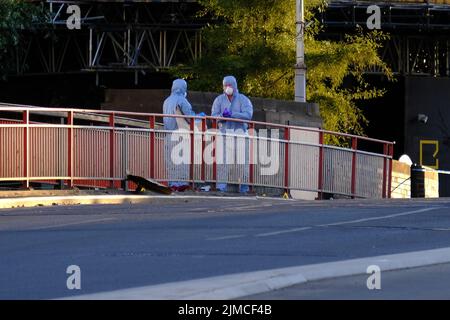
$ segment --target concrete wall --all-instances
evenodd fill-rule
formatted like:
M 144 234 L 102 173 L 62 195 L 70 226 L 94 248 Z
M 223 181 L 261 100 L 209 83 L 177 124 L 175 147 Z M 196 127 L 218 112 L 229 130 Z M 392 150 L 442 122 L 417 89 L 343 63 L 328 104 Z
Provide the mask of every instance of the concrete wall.
M 318 105 L 314 103 L 299 103 L 292 101 L 276 100 L 250 97 L 254 107 L 254 115 L 253 120 L 257 121 L 304 126 L 322 128 L 323 123 L 320 114 Z M 105 101 L 100 108 L 107 110 L 119 110 L 137 112 L 158 113 L 162 113 L 162 106 L 165 99 L 170 93 L 169 89 L 159 90 L 135 89 L 109 89 L 105 91 Z M 211 106 L 218 93 L 189 91 L 188 95 L 188 99 L 191 103 L 196 113 L 205 112 L 208 116 L 211 112 Z

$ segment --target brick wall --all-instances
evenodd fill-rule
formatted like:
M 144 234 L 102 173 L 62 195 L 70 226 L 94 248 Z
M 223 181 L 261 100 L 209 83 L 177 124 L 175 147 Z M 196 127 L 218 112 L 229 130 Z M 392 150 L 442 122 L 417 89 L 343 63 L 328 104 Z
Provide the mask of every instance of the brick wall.
M 392 198 L 411 198 L 411 193 L 410 166 L 395 160 L 393 161 L 392 184 Z M 424 173 L 425 197 L 428 198 L 439 198 L 439 174 L 435 172 L 428 171 Z
M 439 196 L 439 174 L 436 172 L 425 172 L 425 197 L 428 198 L 438 198 Z
M 410 166 L 404 163 L 398 162 L 400 161 L 393 160 L 392 182 L 391 185 L 392 189 L 391 198 L 410 198 L 411 191 L 410 170 Z

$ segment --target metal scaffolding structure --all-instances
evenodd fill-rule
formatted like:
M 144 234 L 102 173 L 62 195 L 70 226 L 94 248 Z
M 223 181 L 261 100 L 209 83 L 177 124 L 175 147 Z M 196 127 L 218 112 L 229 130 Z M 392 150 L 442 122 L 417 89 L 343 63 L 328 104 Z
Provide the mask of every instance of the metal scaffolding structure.
M 24 35 L 22 45 L 15 50 L 15 71 L 16 75 L 31 74 L 58 74 L 88 72 L 98 74 L 104 72 L 133 72 L 136 84 L 140 75 L 150 71 L 166 71 L 172 67 L 190 65 L 202 56 L 202 28 L 212 20 L 207 17 L 199 17 L 200 6 L 195 0 L 175 1 L 153 1 L 149 0 L 127 1 L 36 0 L 32 2 L 43 3 L 50 17 L 48 22 L 40 27 L 38 31 Z M 368 6 L 375 4 L 381 8 L 381 30 L 390 34 L 391 38 L 382 48 L 381 55 L 396 74 L 411 75 L 416 74 L 443 77 L 450 77 L 450 4 L 410 3 L 396 1 L 384 2 L 374 2 L 347 0 L 331 0 L 326 10 L 316 13 L 325 28 L 322 37 L 329 39 L 342 39 L 345 34 L 354 32 L 359 27 L 366 28 Z M 67 8 L 74 3 L 81 8 L 81 30 L 69 30 L 66 25 L 68 17 Z M 369 73 L 379 73 L 381 70 L 368 70 Z
M 189 64 L 200 58 L 202 54 L 202 37 L 201 30 L 207 22 L 195 16 L 200 6 L 193 2 L 126 2 L 68 1 L 47 0 L 44 4 L 51 20 L 39 27 L 37 31 L 24 36 L 22 48 L 16 50 L 16 74 L 47 74 L 81 72 L 135 72 L 136 83 L 140 72 L 165 70 L 174 66 Z M 81 10 L 81 30 L 71 30 L 67 29 L 67 8 L 75 3 Z
M 414 3 L 382 2 L 348 1 L 338 1 L 332 0 L 325 11 L 321 12 L 319 16 L 326 29 L 323 38 L 336 39 L 342 39 L 345 33 L 350 33 L 361 27 L 365 30 L 368 17 L 367 8 L 375 3 L 381 10 L 381 31 L 388 33 L 390 38 L 381 49 L 381 56 L 388 64 L 396 74 L 407 75 L 424 75 L 436 77 L 450 77 L 450 4 Z M 379 74 L 382 70 L 372 69 L 367 72 Z

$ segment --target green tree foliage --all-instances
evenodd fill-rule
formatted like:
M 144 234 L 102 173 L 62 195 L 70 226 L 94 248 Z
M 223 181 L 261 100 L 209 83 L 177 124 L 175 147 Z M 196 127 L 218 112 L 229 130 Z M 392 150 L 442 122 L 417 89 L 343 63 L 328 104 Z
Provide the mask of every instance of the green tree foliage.
M 221 81 L 224 75 L 232 74 L 237 77 L 242 91 L 252 96 L 290 100 L 294 98 L 294 67 L 296 59 L 295 0 L 200 0 L 204 7 L 204 14 L 214 17 L 216 21 L 207 27 L 204 32 L 206 52 L 201 60 L 190 69 L 177 69 L 177 75 L 190 79 L 190 88 L 195 90 L 212 91 L 221 91 Z M 386 36 L 378 32 L 365 33 L 361 31 L 340 41 L 319 40 L 321 29 L 320 23 L 314 18 L 313 11 L 322 10 L 326 4 L 318 0 L 306 0 L 306 11 L 305 18 L 308 23 L 305 38 L 307 73 L 307 100 L 319 103 L 324 121 L 324 127 L 329 130 L 361 134 L 366 120 L 356 105 L 355 101 L 379 97 L 384 94 L 384 90 L 371 87 L 364 77 L 364 70 L 376 68 L 382 71 L 391 78 L 391 71 L 381 59 L 378 53 L 382 41 L 386 40 Z
M 14 52 L 21 49 L 20 34 L 25 30 L 33 30 L 33 26 L 37 23 L 45 20 L 45 15 L 42 7 L 38 5 L 28 3 L 22 0 L 0 0 L 0 78 L 4 78 L 11 69 L 14 61 Z

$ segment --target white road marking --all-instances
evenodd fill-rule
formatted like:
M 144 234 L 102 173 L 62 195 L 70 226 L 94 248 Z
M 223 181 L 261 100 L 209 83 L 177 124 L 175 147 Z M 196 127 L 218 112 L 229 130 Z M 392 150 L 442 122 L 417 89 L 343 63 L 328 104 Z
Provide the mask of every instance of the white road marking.
M 260 205 L 248 206 L 232 207 L 224 208 L 224 210 L 237 211 L 252 210 L 261 209 L 265 208 L 272 207 L 272 204 L 268 204 L 263 205 Z
M 382 216 L 367 218 L 354 220 L 337 222 L 333 223 L 318 225 L 318 227 L 338 226 L 339 225 L 351 224 L 363 222 L 379 220 L 395 218 L 397 217 L 410 215 L 418 213 L 426 212 L 434 210 L 440 209 L 443 207 L 433 207 L 431 208 L 427 208 L 411 211 L 395 214 Z
M 36 228 L 28 229 L 26 229 L 32 231 L 37 230 L 42 230 L 56 228 L 70 226 L 85 224 L 99 222 L 115 220 L 117 220 L 117 218 L 101 218 L 103 219 L 98 219 L 92 220 L 82 221 L 70 223 L 60 224 L 54 225 L 50 225 Z
M 342 221 L 333 223 L 323 224 L 315 226 L 316 227 L 325 227 L 334 226 L 364 222 L 378 220 L 387 219 L 419 213 L 425 212 L 438 209 L 442 207 L 434 207 L 432 208 L 428 208 L 411 211 L 395 214 L 383 216 L 374 217 L 361 219 L 346 221 Z M 273 236 L 283 234 L 296 232 L 308 230 L 312 229 L 313 227 L 303 227 L 299 228 L 296 228 L 267 233 L 257 234 L 256 237 L 262 237 Z
M 300 228 L 296 228 L 292 229 L 284 230 L 273 232 L 258 234 L 254 236 L 258 237 L 263 237 L 272 236 L 276 235 L 289 233 L 301 231 L 312 229 L 312 227 L 302 227 Z
M 245 235 L 229 235 L 231 236 L 226 236 L 210 238 L 209 238 L 205 240 L 211 241 L 222 240 L 233 239 L 245 237 Z
M 431 208 L 427 208 L 394 214 L 361 219 L 352 220 L 346 221 L 342 221 L 331 223 L 305 227 L 294 228 L 276 231 L 272 232 L 262 233 L 254 235 L 254 237 L 267 237 L 272 236 L 309 230 L 315 227 L 326 227 L 343 225 L 348 224 L 353 224 L 363 222 L 379 220 L 388 219 L 420 213 L 440 209 L 443 207 L 433 207 Z M 209 240 L 223 240 L 241 238 L 247 235 L 231 235 L 233 236 L 228 236 L 206 239 Z M 450 231 L 450 229 L 442 229 L 438 231 Z

